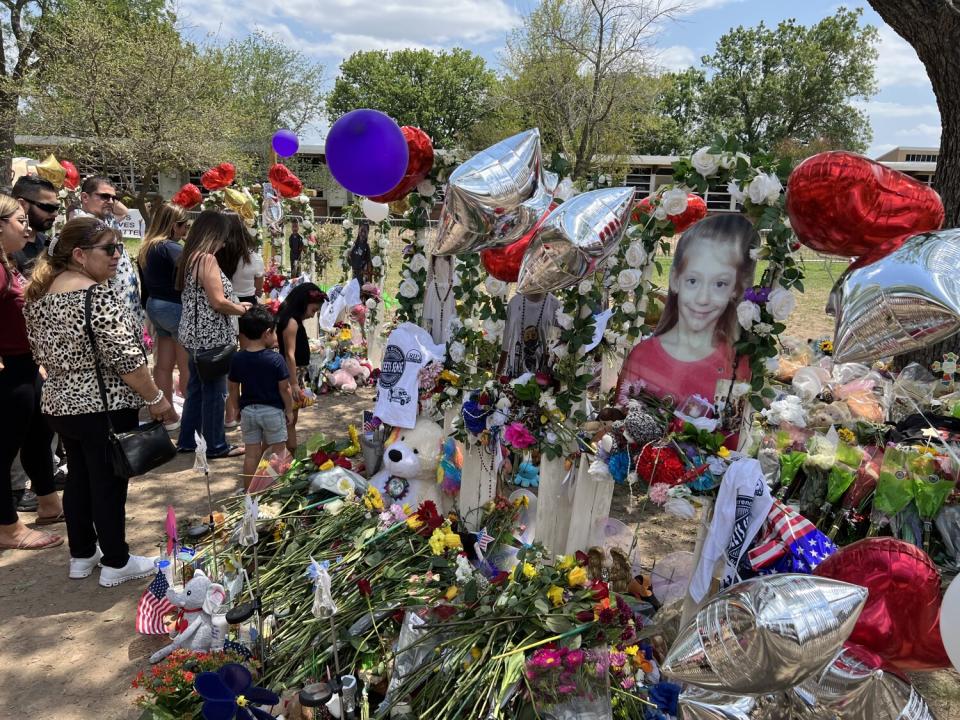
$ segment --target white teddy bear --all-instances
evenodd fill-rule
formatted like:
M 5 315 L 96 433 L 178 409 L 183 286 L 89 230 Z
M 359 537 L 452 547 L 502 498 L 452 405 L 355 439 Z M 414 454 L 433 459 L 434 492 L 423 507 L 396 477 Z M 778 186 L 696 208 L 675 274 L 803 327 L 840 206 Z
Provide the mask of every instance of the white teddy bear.
M 370 479 L 370 483 L 375 486 L 382 496 L 384 504 L 388 507 L 393 504 L 408 504 L 414 509 L 425 500 L 432 500 L 442 513 L 452 501 L 443 494 L 437 480 L 437 468 L 440 461 L 444 436 L 442 427 L 434 421 L 419 417 L 413 429 L 396 428 L 388 439 L 383 456 L 383 468 Z

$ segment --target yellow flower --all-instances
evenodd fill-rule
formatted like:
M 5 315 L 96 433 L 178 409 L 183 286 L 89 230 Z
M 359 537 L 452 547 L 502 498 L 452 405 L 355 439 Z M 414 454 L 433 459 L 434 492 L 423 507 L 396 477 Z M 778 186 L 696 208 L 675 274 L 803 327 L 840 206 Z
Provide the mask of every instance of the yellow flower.
M 413 510 L 409 503 L 405 503 L 402 507 L 403 513 L 408 516 L 412 515 L 413 514 Z
M 529 507 L 529 496 L 525 495 L 519 495 L 513 502 L 513 506 L 516 508 L 525 508 Z
M 443 370 L 440 374 L 440 379 L 444 380 L 456 386 L 459 382 L 459 376 L 456 374 L 448 370 Z
M 428 542 L 434 555 L 442 555 L 446 548 L 445 537 L 445 533 L 439 528 L 434 530 Z
M 528 579 L 532 579 L 536 577 L 538 573 L 535 567 L 531 564 L 526 562 L 523 564 L 522 571 L 523 575 Z
M 446 591 L 444 596 L 448 601 L 452 601 L 459 594 L 459 590 L 457 586 L 451 585 Z
M 558 607 L 562 605 L 564 601 L 563 598 L 563 589 L 555 585 L 551 585 L 546 592 L 547 597 L 553 605 L 554 607 Z
M 476 646 L 471 648 L 470 654 L 473 660 L 477 660 L 481 657 L 481 653 L 480 649 Z
M 637 655 L 639 649 L 637 645 L 632 645 L 625 648 L 624 651 L 627 655 L 632 657 Z
M 563 555 L 558 557 L 556 563 L 556 567 L 559 571 L 563 572 L 568 570 L 572 568 L 575 564 L 575 560 L 573 556 Z
M 717 452 L 717 455 L 721 458 L 725 459 L 729 458 L 730 454 L 730 450 L 725 446 L 721 446 Z
M 585 586 L 587 582 L 587 571 L 582 567 L 577 566 L 570 570 L 567 576 L 567 580 L 570 587 Z
M 348 328 L 343 328 L 340 333 L 339 338 L 340 341 L 348 341 L 352 339 L 352 331 Z
M 416 531 L 422 527 L 423 523 L 416 515 L 412 515 L 406 519 L 406 523 L 409 529 Z
M 331 470 L 334 466 L 333 460 L 328 460 L 318 468 L 320 471 L 324 471 Z
M 444 543 L 446 548 L 451 549 L 458 549 L 462 547 L 460 536 L 455 533 L 448 531 L 444 533 Z
M 382 497 L 377 488 L 373 485 L 369 485 L 364 497 L 364 505 L 369 510 L 384 511 L 384 505 Z
M 840 440 L 846 443 L 852 444 L 856 442 L 856 436 L 853 431 L 847 428 L 842 428 L 838 430 L 838 436 Z

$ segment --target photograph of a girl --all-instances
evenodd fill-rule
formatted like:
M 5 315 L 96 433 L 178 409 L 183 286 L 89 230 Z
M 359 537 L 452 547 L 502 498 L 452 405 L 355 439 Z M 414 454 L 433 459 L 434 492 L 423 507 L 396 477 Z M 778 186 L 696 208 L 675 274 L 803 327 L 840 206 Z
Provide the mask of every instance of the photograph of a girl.
M 623 406 L 640 391 L 671 403 L 677 412 L 695 417 L 711 412 L 708 406 L 726 397 L 731 383 L 749 380 L 749 357 L 736 359 L 734 349 L 738 329 L 736 309 L 746 289 L 753 285 L 755 265 L 749 250 L 760 246 L 759 234 L 744 215 L 731 213 L 708 217 L 686 230 L 676 246 L 669 278 L 669 292 L 660 321 L 653 334 L 636 345 L 628 356 L 619 378 L 616 393 L 617 404 Z

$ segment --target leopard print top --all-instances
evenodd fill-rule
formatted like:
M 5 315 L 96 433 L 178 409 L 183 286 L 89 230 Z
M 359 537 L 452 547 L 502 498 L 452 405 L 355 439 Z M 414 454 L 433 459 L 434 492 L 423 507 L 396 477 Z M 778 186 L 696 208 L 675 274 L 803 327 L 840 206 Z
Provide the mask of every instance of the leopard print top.
M 177 340 L 188 350 L 199 350 L 219 347 L 237 342 L 237 318 L 221 314 L 212 307 L 201 282 L 197 281 L 197 272 L 195 264 L 193 269 L 185 275 L 182 292 L 182 312 Z M 220 277 L 223 287 L 224 296 L 234 302 L 239 302 L 230 281 L 221 270 Z
M 47 377 L 42 389 L 41 408 L 44 413 L 59 416 L 103 412 L 103 407 L 95 371 L 95 361 L 99 359 L 105 385 L 109 410 L 141 407 L 144 403 L 141 397 L 122 380 L 120 375 L 132 372 L 146 362 L 136 322 L 116 292 L 105 284 L 94 285 L 91 312 L 92 327 L 96 338 L 98 355 L 95 359 L 85 327 L 85 289 L 48 294 L 38 300 L 26 303 L 24 309 L 28 337 L 35 360 L 46 369 Z

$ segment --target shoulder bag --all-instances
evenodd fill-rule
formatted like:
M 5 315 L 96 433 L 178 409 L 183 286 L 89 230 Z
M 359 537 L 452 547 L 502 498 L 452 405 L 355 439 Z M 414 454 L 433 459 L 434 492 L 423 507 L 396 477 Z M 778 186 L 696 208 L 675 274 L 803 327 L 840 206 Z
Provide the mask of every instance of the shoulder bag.
M 232 343 L 207 349 L 191 350 L 197 369 L 199 378 L 203 381 L 209 382 L 228 374 L 232 358 L 236 351 L 236 343 Z M 198 317 L 199 294 L 202 290 L 199 277 L 199 268 L 197 268 L 197 275 L 195 279 L 194 318 L 194 325 L 195 341 L 199 340 Z
M 92 315 L 91 311 L 93 286 L 86 290 L 85 305 L 85 327 L 93 350 L 96 375 L 100 394 L 107 420 L 110 459 L 115 475 L 127 478 L 142 475 L 167 462 L 176 455 L 176 449 L 161 421 L 153 421 L 129 432 L 116 433 L 110 418 L 110 413 L 105 386 L 98 356 L 97 345 L 92 326 Z

